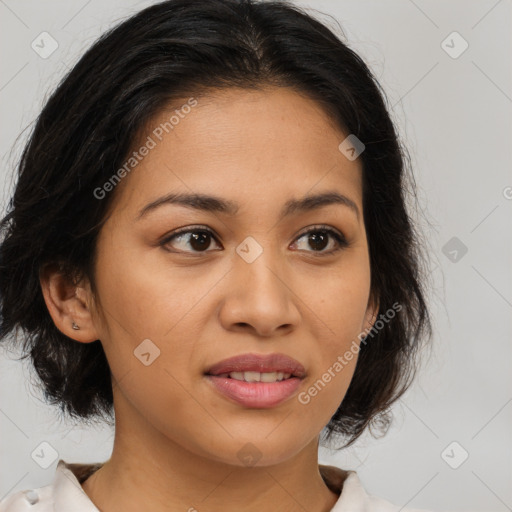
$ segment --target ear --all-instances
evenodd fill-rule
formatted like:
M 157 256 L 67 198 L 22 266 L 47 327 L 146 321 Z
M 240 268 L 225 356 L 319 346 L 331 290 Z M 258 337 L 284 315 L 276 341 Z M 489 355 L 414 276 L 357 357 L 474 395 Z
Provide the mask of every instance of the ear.
M 56 327 L 65 335 L 81 343 L 89 343 L 95 341 L 99 338 L 94 324 L 90 308 L 94 302 L 89 283 L 86 279 L 80 286 L 72 281 L 59 264 L 50 264 L 42 268 L 39 275 L 40 284 L 46 305 Z M 80 328 L 74 330 L 73 325 Z

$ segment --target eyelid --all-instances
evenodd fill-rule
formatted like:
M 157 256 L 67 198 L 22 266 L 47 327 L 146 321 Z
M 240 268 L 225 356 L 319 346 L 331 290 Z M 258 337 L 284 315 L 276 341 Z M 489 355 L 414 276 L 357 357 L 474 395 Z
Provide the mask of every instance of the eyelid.
M 312 231 L 322 231 L 333 232 L 339 235 L 340 237 L 345 238 L 345 237 L 344 233 L 337 229 L 329 225 L 321 224 L 313 224 L 315 225 L 308 226 L 296 236 L 299 238 L 306 234 L 310 233 Z

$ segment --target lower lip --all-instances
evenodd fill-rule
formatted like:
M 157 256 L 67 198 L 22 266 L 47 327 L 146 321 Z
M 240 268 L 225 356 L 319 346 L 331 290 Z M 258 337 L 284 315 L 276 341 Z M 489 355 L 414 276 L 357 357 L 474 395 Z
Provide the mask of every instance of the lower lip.
M 270 383 L 256 382 L 252 383 L 229 378 L 210 375 L 206 375 L 208 381 L 212 383 L 219 392 L 243 406 L 255 408 L 270 408 L 278 405 L 292 396 L 297 390 L 302 382 L 300 378 L 294 377 L 277 382 Z

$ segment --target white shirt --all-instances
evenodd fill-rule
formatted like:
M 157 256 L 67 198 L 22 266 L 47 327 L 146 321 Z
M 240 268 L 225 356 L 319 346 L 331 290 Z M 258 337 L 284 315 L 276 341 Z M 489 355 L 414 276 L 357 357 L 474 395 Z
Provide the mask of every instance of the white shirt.
M 67 463 L 62 459 L 58 462 L 52 483 L 38 489 L 18 491 L 4 498 L 0 503 L 0 512 L 100 512 L 83 490 L 81 484 L 91 474 L 100 467 L 102 463 L 94 464 L 79 464 Z M 364 489 L 356 472 L 352 471 L 346 472 L 334 466 L 319 465 L 320 472 L 324 480 L 331 490 L 341 495 L 330 512 L 429 512 L 422 510 L 398 507 L 383 499 L 368 495 Z

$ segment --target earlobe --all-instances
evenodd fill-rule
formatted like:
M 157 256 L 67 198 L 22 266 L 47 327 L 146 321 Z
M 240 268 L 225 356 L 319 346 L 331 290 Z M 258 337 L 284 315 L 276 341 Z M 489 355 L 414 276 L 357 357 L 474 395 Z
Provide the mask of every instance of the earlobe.
M 89 343 L 97 340 L 98 336 L 92 320 L 92 316 L 86 301 L 83 297 L 83 289 L 70 281 L 69 277 L 64 274 L 58 265 L 46 265 L 40 272 L 40 283 L 44 299 L 49 313 L 57 329 L 70 338 L 82 343 Z

